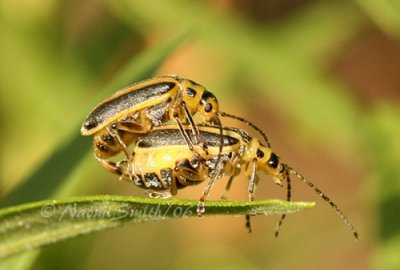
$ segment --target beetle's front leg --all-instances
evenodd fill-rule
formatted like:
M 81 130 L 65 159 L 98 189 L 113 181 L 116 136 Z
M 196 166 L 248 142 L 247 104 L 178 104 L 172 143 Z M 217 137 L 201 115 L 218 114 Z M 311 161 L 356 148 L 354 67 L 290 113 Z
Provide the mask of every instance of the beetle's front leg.
M 254 194 L 257 181 L 257 161 L 255 158 L 253 161 L 252 159 L 250 166 L 247 168 L 246 173 L 249 177 L 249 184 L 248 191 L 249 201 L 254 201 Z M 246 218 L 246 222 L 245 225 L 248 230 L 249 233 L 253 232 L 252 231 L 251 223 L 250 219 L 250 215 L 247 214 L 245 217 Z
M 192 129 L 192 134 L 194 139 L 194 143 L 198 145 L 201 144 L 203 150 L 206 150 L 206 146 L 201 141 L 200 134 L 196 124 L 195 123 L 191 114 L 187 107 L 185 102 L 183 100 L 181 103 L 181 107 L 183 108 L 187 119 Z
M 207 150 L 207 148 L 202 142 L 201 144 L 200 134 L 196 124 L 195 123 L 192 116 L 185 103 L 182 99 L 182 95 L 177 95 L 172 104 L 170 108 L 170 119 L 174 119 L 187 143 L 190 150 L 193 151 L 193 145 L 201 145 L 203 150 Z M 191 127 L 192 131 L 192 136 L 189 135 L 189 132 L 183 129 L 181 119 L 185 118 L 189 123 Z
M 230 170 L 230 173 L 226 175 L 230 175 L 229 179 L 221 196 L 221 200 L 226 200 L 232 184 L 233 180 L 236 176 L 240 174 L 241 169 L 240 166 L 236 166 L 234 169 Z
M 223 164 L 221 162 L 221 157 L 219 153 L 216 163 L 215 168 L 208 175 L 209 181 L 205 189 L 204 190 L 202 195 L 199 200 L 197 210 L 197 214 L 199 217 L 203 215 L 205 211 L 205 200 L 210 192 L 217 178 L 221 177 L 226 173 L 228 173 L 228 175 L 233 175 L 231 174 L 232 170 L 237 166 L 230 166 L 234 164 L 227 163 Z M 231 178 L 230 180 L 230 184 L 232 182 Z M 229 181 L 228 184 L 230 186 Z

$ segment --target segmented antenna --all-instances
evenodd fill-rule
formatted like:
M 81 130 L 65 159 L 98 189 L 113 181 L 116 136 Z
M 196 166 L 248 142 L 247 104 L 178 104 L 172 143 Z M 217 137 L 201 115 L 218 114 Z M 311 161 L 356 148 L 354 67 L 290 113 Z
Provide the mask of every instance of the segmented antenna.
M 332 200 L 328 197 L 319 189 L 311 182 L 306 179 L 295 170 L 287 165 L 288 172 L 293 174 L 299 178 L 299 179 L 305 183 L 311 188 L 321 197 L 327 202 L 329 203 L 343 221 L 351 230 L 356 240 L 358 240 L 358 234 L 354 227 L 348 219 L 344 214 Z
M 286 170 L 286 174 L 285 176 L 287 184 L 287 201 L 290 202 L 291 200 L 291 181 L 288 170 L 287 172 Z M 276 226 L 275 235 L 275 237 L 278 237 L 280 230 L 281 227 L 284 219 L 285 219 L 286 215 L 287 214 L 282 214 L 280 219 Z
M 227 117 L 235 119 L 240 121 L 251 127 L 255 130 L 261 134 L 265 141 L 268 147 L 271 148 L 271 145 L 269 140 L 267 136 L 262 130 L 252 123 L 245 119 L 238 116 L 234 115 L 224 112 L 221 112 L 220 110 L 219 114 L 224 117 Z

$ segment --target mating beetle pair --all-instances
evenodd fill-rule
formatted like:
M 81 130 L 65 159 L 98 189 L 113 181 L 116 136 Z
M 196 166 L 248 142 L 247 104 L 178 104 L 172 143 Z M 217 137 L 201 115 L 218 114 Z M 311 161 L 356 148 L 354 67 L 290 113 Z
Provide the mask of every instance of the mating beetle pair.
M 192 81 L 175 76 L 163 76 L 134 84 L 119 91 L 95 107 L 87 117 L 81 129 L 82 135 L 94 135 L 93 143 L 94 147 L 95 155 L 107 170 L 112 170 L 112 166 L 106 158 L 123 151 L 128 161 L 131 156 L 127 146 L 133 142 L 139 134 L 144 134 L 151 130 L 154 126 L 158 126 L 164 124 L 170 120 L 174 120 L 177 125 L 189 148 L 193 151 L 193 144 L 188 135 L 182 127 L 182 120 L 186 119 L 191 124 L 194 137 L 194 143 L 200 144 L 198 131 L 193 119 L 193 115 L 198 111 L 204 122 L 214 125 L 220 123 L 218 115 L 218 102 L 214 95 L 208 91 L 202 86 Z M 129 174 L 131 178 L 134 174 L 129 164 Z
M 205 210 L 205 200 L 217 178 L 229 177 L 224 196 L 229 189 L 234 178 L 243 166 L 249 179 L 249 200 L 254 200 L 255 187 L 258 181 L 257 171 L 261 170 L 273 177 L 275 183 L 282 185 L 282 181 L 287 181 L 287 201 L 291 199 L 290 173 L 294 175 L 309 186 L 331 205 L 358 239 L 358 235 L 353 226 L 338 207 L 328 197 L 291 167 L 281 162 L 279 157 L 272 151 L 267 136 L 258 127 L 242 118 L 219 111 L 218 102 L 214 95 L 202 86 L 192 81 L 175 76 L 163 76 L 138 83 L 123 89 L 101 103 L 89 114 L 81 129 L 82 135 L 94 135 L 93 145 L 96 157 L 106 169 L 131 181 L 139 187 L 148 190 L 149 196 L 166 197 L 176 195 L 178 189 L 197 184 L 207 180 L 209 181 L 199 201 L 198 214 L 201 215 Z M 230 117 L 243 122 L 257 130 L 264 138 L 266 145 L 247 134 L 244 130 L 222 126 L 219 116 Z M 127 158 L 116 163 L 106 159 L 122 151 Z M 203 123 L 195 123 L 193 117 L 196 113 L 200 115 Z M 277 235 L 285 215 L 282 215 L 276 231 Z M 131 153 L 128 146 L 134 142 L 137 144 Z M 246 225 L 251 232 L 248 215 Z M 170 119 L 175 124 L 169 124 Z

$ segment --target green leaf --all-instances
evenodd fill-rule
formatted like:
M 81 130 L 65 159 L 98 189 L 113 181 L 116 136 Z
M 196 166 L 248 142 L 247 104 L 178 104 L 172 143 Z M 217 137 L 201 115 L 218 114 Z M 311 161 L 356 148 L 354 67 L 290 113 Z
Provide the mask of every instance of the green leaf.
M 62 142 L 60 145 L 39 168 L 18 187 L 5 197 L 0 205 L 4 207 L 30 201 L 45 199 L 56 193 L 58 189 L 68 178 L 69 174 L 81 161 L 85 157 L 91 146 L 91 138 L 81 136 L 80 131 L 80 122 L 67 141 Z M 101 100 L 118 89 L 135 81 L 143 80 L 154 74 L 164 61 L 181 42 L 186 36 L 184 33 L 154 48 L 148 50 L 138 57 L 134 58 L 118 74 L 110 83 L 100 90 L 98 95 L 97 100 Z M 82 114 L 82 121 L 86 113 L 90 111 L 90 105 Z
M 115 196 L 90 196 L 63 200 L 48 200 L 20 205 L 0 210 L 0 258 L 8 256 L 79 235 L 116 227 L 132 223 L 136 223 L 173 218 L 191 217 L 196 216 L 196 212 L 198 201 L 191 200 L 138 198 Z M 290 213 L 313 207 L 315 203 L 305 202 L 291 202 L 276 200 L 267 200 L 252 202 L 228 201 L 207 201 L 205 215 L 266 215 Z

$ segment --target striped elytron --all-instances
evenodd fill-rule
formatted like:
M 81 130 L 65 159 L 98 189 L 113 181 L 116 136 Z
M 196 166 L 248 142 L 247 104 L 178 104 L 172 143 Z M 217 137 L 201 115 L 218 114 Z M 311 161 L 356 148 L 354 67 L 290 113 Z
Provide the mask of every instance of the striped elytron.
M 257 171 L 260 170 L 272 177 L 276 184 L 281 185 L 284 180 L 287 184 L 287 201 L 291 200 L 291 182 L 290 175 L 294 175 L 305 183 L 327 202 L 331 205 L 344 222 L 352 231 L 356 240 L 358 236 L 356 230 L 337 205 L 312 183 L 306 179 L 295 170 L 281 161 L 277 154 L 268 146 L 263 145 L 259 140 L 250 136 L 242 129 L 223 127 L 223 133 L 221 139 L 220 127 L 198 125 L 200 139 L 207 145 L 207 152 L 200 148 L 193 152 L 188 149 L 185 141 L 180 134 L 179 126 L 173 125 L 167 125 L 154 128 L 149 132 L 139 138 L 135 148 L 131 164 L 136 173 L 133 181 L 138 187 L 146 189 L 151 196 L 166 197 L 175 195 L 179 189 L 200 183 L 205 180 L 210 180 L 199 202 L 198 211 L 199 216 L 205 211 L 205 200 L 216 178 L 229 177 L 224 196 L 229 189 L 233 180 L 240 172 L 241 168 L 245 168 L 245 173 L 249 179 L 248 193 L 249 200 L 253 201 L 257 180 Z M 127 160 L 114 164 L 113 171 L 123 178 L 128 175 L 127 170 Z M 285 215 L 282 215 L 277 227 L 276 234 L 277 236 Z M 247 217 L 246 227 L 251 231 L 249 217 Z M 191 126 L 182 126 L 187 131 L 191 131 Z

